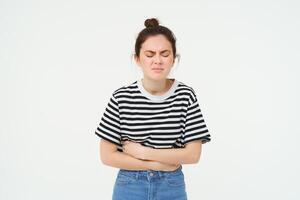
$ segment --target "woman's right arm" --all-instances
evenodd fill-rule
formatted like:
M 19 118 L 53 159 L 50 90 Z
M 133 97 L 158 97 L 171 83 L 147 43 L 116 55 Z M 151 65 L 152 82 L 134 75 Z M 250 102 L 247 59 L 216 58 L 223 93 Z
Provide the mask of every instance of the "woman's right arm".
M 99 146 L 100 144 L 100 160 L 101 160 L 103 164 L 114 167 L 122 169 L 133 170 L 150 170 L 148 169 L 155 170 L 168 171 L 172 171 L 178 168 L 180 166 L 178 165 L 171 165 L 155 161 L 141 160 L 133 157 L 125 153 L 117 151 L 117 146 L 114 144 L 103 139 L 100 139 Z

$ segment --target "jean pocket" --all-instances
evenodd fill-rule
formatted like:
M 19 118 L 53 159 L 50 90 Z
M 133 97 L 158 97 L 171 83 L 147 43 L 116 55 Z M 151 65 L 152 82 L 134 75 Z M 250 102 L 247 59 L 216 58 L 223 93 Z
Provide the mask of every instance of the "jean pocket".
M 175 173 L 166 175 L 165 178 L 166 181 L 169 186 L 185 186 L 184 174 L 181 172 L 177 173 Z
M 116 180 L 116 184 L 121 185 L 125 185 L 135 181 L 135 178 L 130 176 L 124 175 L 126 174 L 119 173 L 117 176 Z

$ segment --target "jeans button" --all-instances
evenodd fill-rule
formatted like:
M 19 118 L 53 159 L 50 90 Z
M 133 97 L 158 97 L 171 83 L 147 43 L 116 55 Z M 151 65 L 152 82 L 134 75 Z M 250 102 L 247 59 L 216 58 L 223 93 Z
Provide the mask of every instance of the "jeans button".
M 152 172 L 148 175 L 153 176 L 154 174 Z

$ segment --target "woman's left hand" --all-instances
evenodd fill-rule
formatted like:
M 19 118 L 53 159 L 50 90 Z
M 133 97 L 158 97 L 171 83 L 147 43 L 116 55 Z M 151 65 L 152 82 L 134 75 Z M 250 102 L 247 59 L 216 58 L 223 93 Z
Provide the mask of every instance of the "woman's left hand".
M 143 146 L 140 144 L 135 142 L 129 141 L 125 141 L 123 144 L 123 152 L 124 152 L 136 158 L 144 160 L 148 159 L 146 157 L 147 147 Z

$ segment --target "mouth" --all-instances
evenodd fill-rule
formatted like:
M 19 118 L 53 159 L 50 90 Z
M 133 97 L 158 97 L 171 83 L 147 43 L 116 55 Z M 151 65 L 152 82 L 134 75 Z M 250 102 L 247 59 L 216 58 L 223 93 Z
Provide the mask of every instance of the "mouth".
M 152 70 L 158 72 L 163 71 L 163 68 L 152 68 Z

